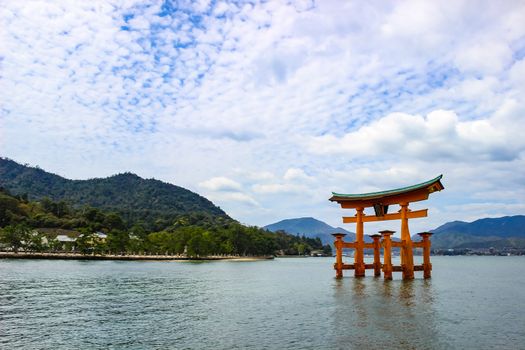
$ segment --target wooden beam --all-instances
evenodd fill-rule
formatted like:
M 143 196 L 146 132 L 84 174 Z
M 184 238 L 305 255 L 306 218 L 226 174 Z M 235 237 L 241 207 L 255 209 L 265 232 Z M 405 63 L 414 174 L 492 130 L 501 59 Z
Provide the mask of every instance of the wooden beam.
M 377 221 L 396 220 L 401 220 L 401 213 L 392 213 L 390 214 L 386 214 L 382 217 L 374 216 L 369 216 L 363 215 L 362 218 L 363 222 L 373 222 Z M 413 211 L 409 211 L 407 216 L 409 219 L 416 218 L 427 217 L 428 213 L 428 209 L 424 209 L 422 210 Z M 343 217 L 343 223 L 356 223 L 357 217 Z
M 342 245 L 343 248 L 354 248 L 355 250 L 356 246 L 356 243 L 354 242 L 343 242 Z
M 392 241 L 391 246 L 394 247 L 403 248 L 405 244 L 401 241 L 401 242 L 396 241 Z
M 342 269 L 345 270 L 350 270 L 355 269 L 355 265 L 353 264 L 343 264 Z
M 424 248 L 425 246 L 425 242 L 413 242 L 413 247 L 416 248 Z

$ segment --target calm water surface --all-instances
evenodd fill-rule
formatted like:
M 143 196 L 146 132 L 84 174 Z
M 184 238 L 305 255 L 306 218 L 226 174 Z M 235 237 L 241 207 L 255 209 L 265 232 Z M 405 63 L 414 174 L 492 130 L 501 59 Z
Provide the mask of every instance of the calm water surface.
M 434 270 L 432 280 L 417 279 L 412 281 L 401 281 L 398 273 L 393 281 L 370 277 L 355 280 L 349 273 L 341 280 L 334 279 L 333 258 L 277 259 L 273 261 L 239 262 L 140 262 L 33 260 L 0 260 L 0 348 L 5 349 L 362 349 L 525 349 L 525 257 L 432 257 Z

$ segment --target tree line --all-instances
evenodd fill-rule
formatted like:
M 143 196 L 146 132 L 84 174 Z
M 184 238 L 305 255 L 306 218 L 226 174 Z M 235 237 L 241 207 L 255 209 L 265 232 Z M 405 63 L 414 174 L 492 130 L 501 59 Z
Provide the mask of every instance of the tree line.
M 323 250 L 327 255 L 332 253 L 329 245 L 323 246 L 319 238 L 310 238 L 292 235 L 282 232 L 273 233 L 257 227 L 243 225 L 227 217 L 215 216 L 200 212 L 173 216 L 167 226 L 163 217 L 163 229 L 156 230 L 140 221 L 127 222 L 116 212 L 108 212 L 88 206 L 74 208 L 64 201 L 54 201 L 48 198 L 44 198 L 38 201 L 29 201 L 26 196 L 14 196 L 4 189 L 0 189 L 0 241 L 6 249 L 30 251 L 56 251 L 69 249 L 68 245 L 57 241 L 57 232 L 65 232 L 75 239 L 74 246 L 76 251 L 86 254 L 96 253 L 139 254 L 185 254 L 191 257 L 221 254 L 232 255 L 272 255 L 276 254 L 295 255 L 309 254 L 312 250 Z M 100 232 L 106 237 L 101 238 Z

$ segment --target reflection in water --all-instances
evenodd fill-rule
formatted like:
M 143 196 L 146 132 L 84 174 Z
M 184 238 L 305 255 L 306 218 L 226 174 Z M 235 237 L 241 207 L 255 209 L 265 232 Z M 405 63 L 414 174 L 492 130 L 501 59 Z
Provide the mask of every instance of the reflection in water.
M 307 349 L 525 349 L 524 314 L 521 305 L 525 305 L 524 257 L 434 257 L 434 272 L 431 280 L 387 281 L 369 276 L 357 279 L 349 276 L 336 281 L 332 273 L 333 258 L 293 259 L 277 259 L 273 261 L 204 263 L 79 261 L 0 259 L 0 349 L 168 349 L 216 349 L 220 350 Z
M 401 280 L 386 281 L 381 278 L 356 278 L 350 277 L 335 281 L 334 298 L 335 305 L 333 319 L 334 338 L 336 339 L 336 347 L 342 349 L 367 347 L 372 348 L 403 348 L 407 349 L 434 348 L 442 348 L 435 325 L 434 315 L 433 292 L 431 282 L 423 280 L 399 281 Z

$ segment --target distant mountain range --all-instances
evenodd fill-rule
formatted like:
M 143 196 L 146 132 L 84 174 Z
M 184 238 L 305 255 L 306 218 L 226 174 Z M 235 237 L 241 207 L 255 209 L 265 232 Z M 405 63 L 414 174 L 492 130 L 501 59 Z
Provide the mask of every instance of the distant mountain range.
M 355 240 L 355 233 L 351 232 L 339 227 L 333 227 L 321 221 L 311 217 L 301 218 L 287 219 L 262 227 L 272 232 L 275 232 L 281 230 L 291 234 L 299 235 L 303 235 L 310 238 L 320 238 L 323 244 L 333 244 L 334 240 L 333 233 L 344 233 L 348 235 L 344 238 L 347 240 Z
M 497 249 L 506 248 L 525 248 L 525 216 L 519 215 L 497 218 L 484 218 L 470 223 L 459 221 L 449 222 L 431 231 L 435 234 L 431 238 L 433 249 L 476 249 L 493 247 Z M 335 228 L 321 221 L 311 217 L 302 218 L 287 219 L 265 226 L 264 228 L 274 232 L 280 230 L 286 231 L 287 233 L 303 235 L 314 238 L 319 237 L 324 244 L 332 244 L 334 239 L 330 234 L 338 232 L 347 233 L 345 240 L 350 241 L 355 240 L 355 233 L 350 232 L 339 227 Z M 421 237 L 414 235 L 413 239 L 418 242 Z M 364 240 L 370 241 L 367 235 Z
M 433 248 L 438 249 L 448 249 L 452 248 L 459 249 L 469 248 L 471 249 L 488 248 L 493 247 L 497 249 L 506 248 L 525 248 L 525 216 L 521 215 L 496 218 L 485 218 L 470 222 L 457 221 L 449 222 L 431 231 L 435 234 L 431 238 Z
M 179 215 L 202 215 L 208 218 L 228 221 L 232 220 L 226 213 L 206 198 L 184 188 L 154 179 L 144 179 L 132 173 L 125 173 L 103 178 L 97 178 L 86 180 L 70 180 L 35 167 L 20 164 L 10 159 L 0 158 L 0 186 L 14 194 L 21 195 L 26 194 L 30 200 L 36 200 L 47 197 L 55 201 L 63 200 L 72 205 L 77 206 L 88 205 L 105 210 L 118 212 L 128 222 L 134 222 L 141 221 L 150 226 L 164 227 L 172 223 L 173 219 Z

